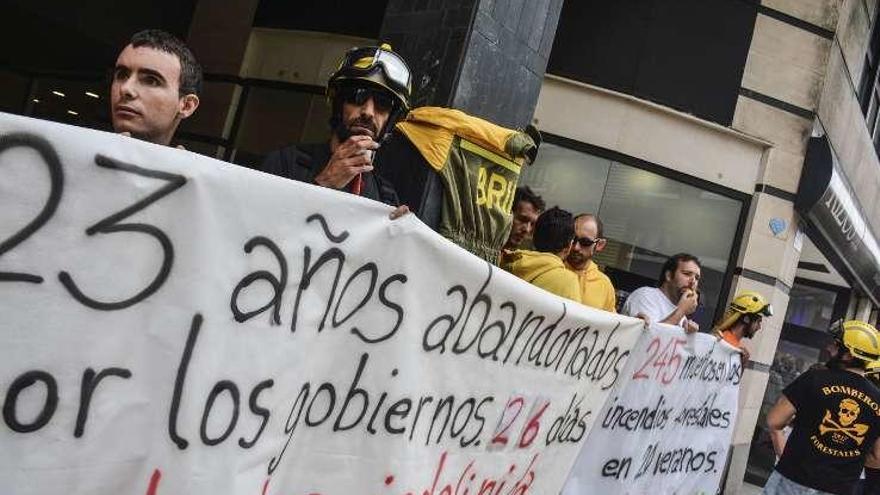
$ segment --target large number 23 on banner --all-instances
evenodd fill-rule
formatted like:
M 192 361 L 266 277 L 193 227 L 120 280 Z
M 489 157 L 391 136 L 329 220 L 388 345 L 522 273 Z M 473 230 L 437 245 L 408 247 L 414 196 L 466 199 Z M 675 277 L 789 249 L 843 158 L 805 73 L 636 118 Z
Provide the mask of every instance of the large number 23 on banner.
M 163 252 L 161 264 L 157 274 L 146 286 L 130 297 L 117 301 L 100 301 L 87 296 L 74 281 L 69 272 L 63 271 L 58 272 L 58 279 L 71 296 L 83 305 L 100 310 L 114 310 L 127 308 L 147 298 L 161 287 L 169 275 L 174 257 L 174 249 L 168 236 L 156 226 L 142 223 L 121 223 L 122 221 L 183 186 L 187 181 L 182 175 L 147 169 L 115 160 L 98 154 L 94 161 L 97 166 L 117 171 L 167 181 L 165 185 L 141 200 L 100 220 L 84 229 L 85 235 L 137 232 L 151 237 L 160 245 Z M 10 134 L 0 137 L 0 154 L 15 148 L 28 148 L 39 154 L 49 173 L 50 178 L 48 198 L 39 213 L 18 231 L 0 243 L 0 256 L 9 251 L 35 233 L 52 218 L 61 200 L 64 188 L 64 175 L 60 159 L 55 150 L 47 141 L 37 136 L 24 134 Z M 44 279 L 41 275 L 0 271 L 0 281 L 36 283 L 43 283 Z

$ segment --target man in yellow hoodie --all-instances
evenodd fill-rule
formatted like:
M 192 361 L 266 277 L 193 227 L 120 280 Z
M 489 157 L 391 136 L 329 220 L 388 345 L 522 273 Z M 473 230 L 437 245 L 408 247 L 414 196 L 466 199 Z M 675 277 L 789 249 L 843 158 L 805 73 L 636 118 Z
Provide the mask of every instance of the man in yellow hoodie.
M 534 226 L 533 242 L 536 251 L 524 250 L 517 250 L 504 257 L 502 268 L 530 283 L 556 295 L 579 302 L 581 301 L 580 288 L 577 275 L 566 267 L 563 260 L 569 255 L 574 237 L 574 221 L 571 213 L 554 206 L 539 216 Z
M 567 266 L 578 275 L 581 294 L 581 301 L 584 305 L 611 312 L 616 312 L 616 294 L 614 286 L 610 280 L 592 260 L 593 256 L 605 247 L 606 241 L 603 235 L 603 226 L 601 220 L 593 214 L 581 214 L 575 217 L 575 241 L 569 254 L 566 259 Z

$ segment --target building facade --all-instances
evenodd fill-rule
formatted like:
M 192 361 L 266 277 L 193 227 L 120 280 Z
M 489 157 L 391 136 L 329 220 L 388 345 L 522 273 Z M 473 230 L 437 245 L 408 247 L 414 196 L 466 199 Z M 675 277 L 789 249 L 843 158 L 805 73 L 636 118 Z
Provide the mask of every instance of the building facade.
M 290 143 L 326 139 L 328 114 L 323 87 L 341 54 L 351 46 L 388 40 L 409 61 L 415 72 L 415 103 L 453 106 L 511 127 L 534 123 L 546 135 L 538 160 L 521 179 L 549 202 L 574 211 L 600 214 L 609 243 L 599 260 L 622 296 L 640 286 L 654 283 L 665 257 L 680 252 L 694 253 L 703 261 L 703 301 L 695 320 L 708 330 L 735 292 L 748 289 L 765 293 L 777 310 L 751 345 L 753 353 L 746 372 L 724 491 L 735 494 L 744 481 L 762 485 L 775 462 L 764 425 L 764 414 L 795 375 L 825 358 L 829 325 L 838 318 L 853 317 L 877 323 L 880 300 L 880 200 L 880 81 L 880 33 L 877 0 L 622 0 L 611 2 L 592 0 L 371 0 L 355 4 L 341 1 L 197 0 L 122 7 L 106 0 L 90 0 L 74 6 L 68 2 L 11 0 L 0 23 L 7 47 L 0 60 L 0 111 L 108 129 L 106 71 L 129 34 L 143 27 L 160 27 L 187 39 L 206 69 L 205 91 L 198 114 L 182 125 L 180 139 L 189 149 L 246 166 L 256 165 L 268 151 Z

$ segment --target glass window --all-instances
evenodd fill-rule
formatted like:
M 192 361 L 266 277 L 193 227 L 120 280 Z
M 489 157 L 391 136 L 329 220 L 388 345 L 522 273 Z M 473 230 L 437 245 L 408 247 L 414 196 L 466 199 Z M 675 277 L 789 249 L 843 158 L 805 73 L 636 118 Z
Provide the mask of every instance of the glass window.
M 880 28 L 877 24 L 876 16 L 872 26 L 871 38 L 866 50 L 864 64 L 858 90 L 858 98 L 866 118 L 866 123 L 869 132 L 874 138 L 875 149 L 880 153 L 880 140 L 877 136 L 878 118 L 877 112 L 880 101 Z
M 107 80 L 98 75 L 93 78 L 84 78 L 44 77 L 36 79 L 31 101 L 28 104 L 25 114 L 33 117 L 75 125 L 107 130 L 110 128 Z
M 584 153 L 550 143 L 543 143 L 541 147 L 536 164 L 523 169 L 522 182 L 528 185 L 548 202 L 548 207 L 558 204 L 562 208 L 575 212 L 598 212 L 612 162 L 613 161 Z
M 722 271 L 726 268 L 738 222 L 741 202 L 643 170 L 615 162 L 611 169 L 599 213 L 604 222 L 607 235 L 621 242 L 653 252 L 670 254 L 688 252 L 698 255 L 704 265 Z
M 644 284 L 655 286 L 662 265 L 668 256 L 684 251 L 697 256 L 703 264 L 701 285 L 702 303 L 694 318 L 705 329 L 709 329 L 721 295 L 721 290 L 743 205 L 741 201 L 717 194 L 632 166 L 549 143 L 544 143 L 535 164 L 524 171 L 521 181 L 543 196 L 549 207 L 556 204 L 575 213 L 598 213 L 603 222 L 608 243 L 605 249 L 596 256 L 596 261 L 604 268 L 622 297 Z
M 201 93 L 199 97 L 199 106 L 194 114 L 180 123 L 179 130 L 188 133 L 216 138 L 222 138 L 227 124 L 227 120 L 230 119 L 229 111 L 237 90 L 237 85 L 229 82 L 204 81 Z
M 235 143 L 236 150 L 234 162 L 242 165 L 253 166 L 259 164 L 268 152 L 293 143 L 307 143 L 324 142 L 329 138 L 329 110 L 324 96 L 290 89 L 282 89 L 259 87 L 253 86 L 250 90 L 245 102 L 239 130 Z
M 766 415 L 777 401 L 785 387 L 792 383 L 797 376 L 806 371 L 820 360 L 821 351 L 813 346 L 804 345 L 780 339 L 770 370 L 767 385 L 750 447 L 750 450 L 745 481 L 763 486 L 770 475 L 776 463 L 776 459 L 766 423 Z
M 26 106 L 26 101 L 30 87 L 31 78 L 22 75 L 0 70 L 0 111 L 10 113 L 22 113 Z
M 826 331 L 831 324 L 837 295 L 835 292 L 801 284 L 794 284 L 790 292 L 790 299 L 784 322 L 820 331 Z
M 732 123 L 756 17 L 755 1 L 704 0 L 674 1 L 562 1 L 562 8 L 546 72 L 654 101 L 727 126 Z

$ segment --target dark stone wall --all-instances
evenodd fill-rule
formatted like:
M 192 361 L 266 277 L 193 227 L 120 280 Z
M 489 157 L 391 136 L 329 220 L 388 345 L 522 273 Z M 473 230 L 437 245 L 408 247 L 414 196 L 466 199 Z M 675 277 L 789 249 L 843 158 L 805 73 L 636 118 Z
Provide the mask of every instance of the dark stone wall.
M 5 68 L 83 72 L 103 71 L 113 66 L 120 51 L 134 32 L 147 28 L 158 28 L 168 31 L 182 39 L 186 38 L 197 0 L 157 0 L 146 2 L 123 2 L 111 0 L 3 0 L 0 13 L 0 67 Z
M 344 34 L 372 39 L 377 38 L 388 0 L 358 0 L 354 3 L 350 0 L 259 0 L 253 23 L 254 27 L 261 27 L 292 30 L 300 30 Z
M 389 0 L 379 39 L 388 42 L 407 60 L 413 71 L 414 106 L 432 105 L 453 107 L 509 127 L 523 127 L 529 123 L 534 111 L 562 7 L 562 0 Z

